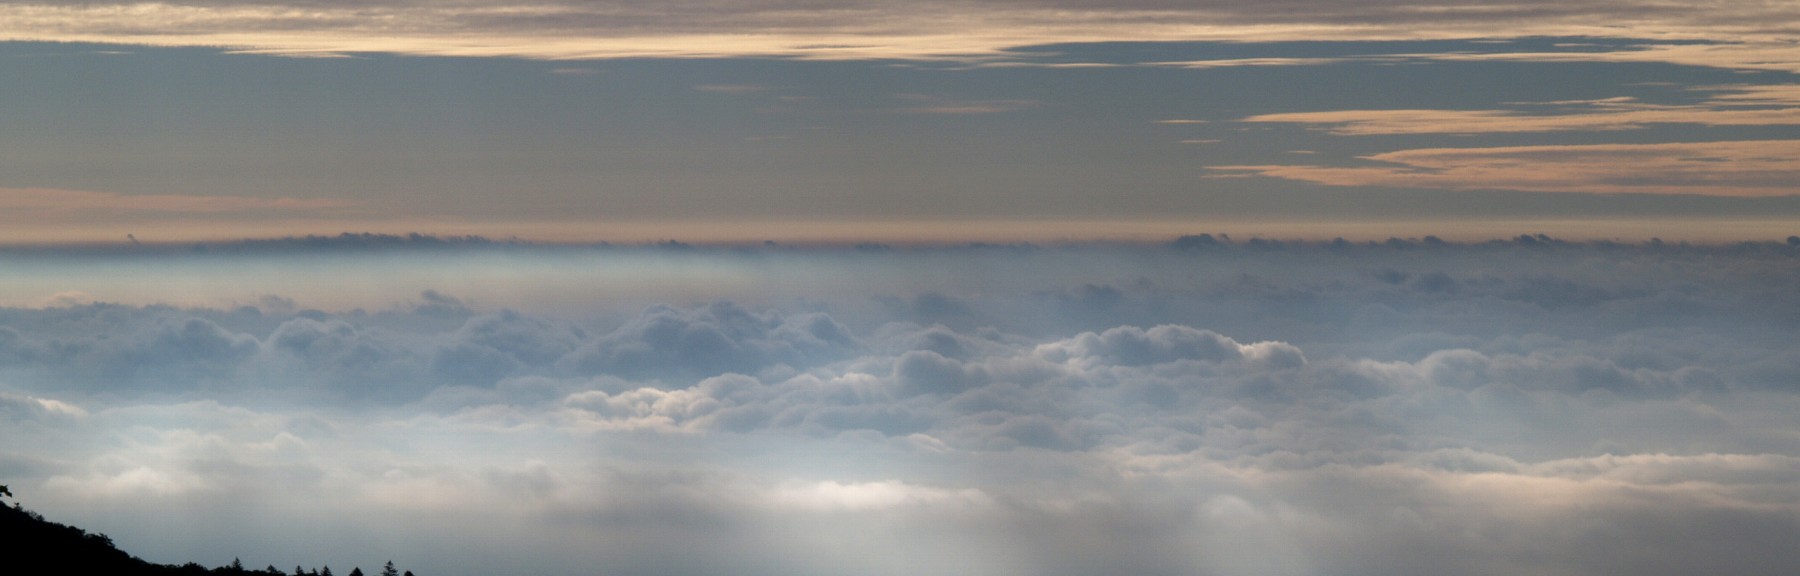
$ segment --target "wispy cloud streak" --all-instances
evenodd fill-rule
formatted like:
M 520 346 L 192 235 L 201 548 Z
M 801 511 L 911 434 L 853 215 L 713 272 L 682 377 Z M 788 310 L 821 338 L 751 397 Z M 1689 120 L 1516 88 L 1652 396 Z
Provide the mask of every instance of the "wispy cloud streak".
M 543 2 L 523 5 L 482 2 L 438 3 L 377 2 L 226 5 L 214 3 L 0 3 L 0 17 L 9 23 L 9 36 L 18 39 L 224 46 L 292 54 L 366 51 L 550 58 L 766 55 L 834 58 L 971 56 L 1017 46 L 1068 41 L 1370 39 L 1568 35 L 1706 38 L 1751 44 L 1790 63 L 1797 61 L 1778 41 L 1793 35 L 1794 9 L 1777 3 L 1734 1 L 1708 4 L 1705 9 L 1644 0 L 1568 2 L 1521 1 L 1499 4 L 1397 1 L 1348 4 L 1324 1 L 1171 3 L 1152 0 L 1118 3 L 1043 0 L 996 3 L 956 1 L 901 5 L 859 2 L 822 5 L 802 0 L 695 2 Z M 1642 53 L 1641 58 L 1679 58 L 1767 65 L 1774 60 L 1716 47 Z
M 92 191 L 37 188 L 0 188 L 0 208 L 7 211 L 0 219 L 17 219 L 41 224 L 43 218 L 67 218 L 172 215 L 184 216 L 233 214 L 240 215 L 260 213 L 294 215 L 343 213 L 357 206 L 357 202 L 338 199 L 264 198 L 241 196 L 163 195 L 133 195 Z
M 1522 110 L 1351 110 L 1264 114 L 1241 119 L 1252 123 L 1291 123 L 1318 126 L 1336 135 L 1463 134 L 1630 130 L 1665 124 L 1688 124 L 1708 126 L 1791 126 L 1800 124 L 1800 85 L 1766 85 L 1710 88 L 1720 92 L 1702 103 L 1687 105 L 1661 105 L 1645 103 L 1629 97 L 1573 102 L 1555 102 L 1534 106 L 1554 108 L 1553 113 L 1532 112 L 1530 103 L 1522 103 Z
M 1381 164 L 1368 166 L 1270 165 L 1213 166 L 1222 178 L 1250 174 L 1340 186 L 1377 186 L 1471 190 L 1487 189 L 1604 194 L 1681 194 L 1727 196 L 1783 196 L 1797 194 L 1792 184 L 1800 178 L 1800 140 L 1776 140 L 1653 144 L 1557 145 L 1480 148 L 1443 148 L 1400 150 L 1362 157 Z

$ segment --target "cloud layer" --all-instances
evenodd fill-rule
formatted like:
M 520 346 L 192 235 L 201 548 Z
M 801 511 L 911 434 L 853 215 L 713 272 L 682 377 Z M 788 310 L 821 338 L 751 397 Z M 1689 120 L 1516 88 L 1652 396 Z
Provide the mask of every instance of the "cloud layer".
M 710 257 L 752 265 L 767 284 L 719 285 L 705 302 L 633 306 L 599 297 L 570 314 L 474 304 L 441 292 L 376 297 L 366 309 L 312 310 L 280 297 L 237 308 L 86 304 L 0 310 L 1 472 L 28 506 L 102 531 L 153 561 L 373 564 L 392 558 L 426 573 L 705 573 L 1250 574 L 1681 574 L 1706 569 L 1774 575 L 1797 561 L 1790 543 L 1800 528 L 1796 327 L 1793 242 L 1714 246 L 1579 244 L 1526 236 L 1479 246 L 1396 240 L 1385 245 L 1189 242 L 1170 248 L 807 253 L 727 252 Z M 899 278 L 959 269 L 944 282 L 907 286 Z M 814 266 L 843 278 L 834 286 L 807 275 Z M 654 276 L 679 269 L 609 267 Z M 337 264 L 339 281 L 369 272 Z M 477 252 L 440 253 L 440 267 Z M 517 259 L 570 255 L 517 250 Z M 265 254 L 263 267 L 296 265 Z

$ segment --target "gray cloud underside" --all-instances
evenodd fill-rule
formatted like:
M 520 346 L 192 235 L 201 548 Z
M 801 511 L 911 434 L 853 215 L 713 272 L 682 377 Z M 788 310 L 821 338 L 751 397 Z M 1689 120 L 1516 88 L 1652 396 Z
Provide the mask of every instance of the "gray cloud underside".
M 391 556 L 426 573 L 1021 574 L 1689 574 L 1780 574 L 1800 560 L 1790 544 L 1800 531 L 1800 413 L 1795 252 L 1784 244 L 1712 249 L 1562 246 L 1540 240 L 1500 246 L 1201 248 L 1191 251 L 874 253 L 833 258 L 929 270 L 996 267 L 1082 270 L 1082 258 L 1115 262 L 1095 278 L 968 274 L 946 289 L 834 295 L 800 279 L 791 289 L 810 304 L 762 305 L 755 295 L 721 288 L 714 302 L 615 311 L 602 301 L 579 315 L 485 310 L 435 291 L 379 313 L 306 311 L 281 298 L 237 310 L 93 304 L 0 312 L 0 472 L 24 499 L 107 532 L 156 559 L 374 565 Z M 755 254 L 738 256 L 776 275 L 796 268 Z M 193 518 L 191 530 L 169 531 L 150 519 Z

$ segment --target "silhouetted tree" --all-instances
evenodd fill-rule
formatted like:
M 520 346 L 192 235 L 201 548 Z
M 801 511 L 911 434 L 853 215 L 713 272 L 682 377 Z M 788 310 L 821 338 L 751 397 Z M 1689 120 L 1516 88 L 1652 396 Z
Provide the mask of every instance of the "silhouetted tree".
M 400 576 L 393 562 L 390 559 L 385 565 L 381 572 L 381 576 Z
M 364 576 L 364 574 L 359 567 L 353 567 L 353 569 L 349 576 Z

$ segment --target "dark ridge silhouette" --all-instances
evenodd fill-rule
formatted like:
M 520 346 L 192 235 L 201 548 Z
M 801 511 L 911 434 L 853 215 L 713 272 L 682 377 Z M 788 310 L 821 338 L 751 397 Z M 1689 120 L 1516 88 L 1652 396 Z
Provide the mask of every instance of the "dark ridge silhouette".
M 1663 253 L 1685 252 L 1700 253 L 1762 254 L 1791 257 L 1800 256 L 1800 236 L 1789 236 L 1784 240 L 1750 240 L 1714 243 L 1667 242 L 1657 237 L 1641 242 L 1602 239 L 1569 240 L 1538 233 L 1481 241 L 1452 242 L 1433 235 L 1416 238 L 1391 237 L 1383 241 L 1370 240 L 1354 242 L 1338 237 L 1328 241 L 1275 239 L 1256 237 L 1236 242 L 1227 234 L 1199 233 L 1181 236 L 1161 246 L 1179 251 L 1227 250 L 1262 251 L 1315 247 L 1337 250 L 1389 251 L 1418 249 L 1493 250 L 1531 249 L 1536 250 L 1566 249 L 1571 250 L 1619 251 L 1642 250 Z
M 291 576 L 287 573 L 272 566 L 261 569 L 247 569 L 238 559 L 227 565 L 209 569 L 191 561 L 180 566 L 151 563 L 116 548 L 108 536 L 45 520 L 41 515 L 23 508 L 17 503 L 7 506 L 0 502 L 0 531 L 5 537 L 8 552 L 0 563 L 0 574 L 27 576 L 49 573 L 100 574 L 111 576 Z M 307 570 L 295 566 L 292 576 L 328 576 L 331 569 Z M 381 576 L 399 576 L 393 562 L 389 561 L 381 572 Z M 0 484 L 0 498 L 13 496 L 7 486 Z M 361 575 L 358 567 L 350 574 Z
M 249 239 L 223 243 L 202 243 L 193 245 L 192 250 L 198 253 L 214 252 L 233 253 L 307 250 L 312 251 L 368 251 L 402 249 L 438 249 L 524 245 L 528 243 L 513 239 L 498 241 L 479 236 L 439 236 L 416 233 L 401 235 L 370 233 L 346 233 L 335 236 L 311 235 L 300 237 L 293 236 L 270 239 Z
M 1184 235 L 1179 237 L 1170 244 L 1174 248 L 1187 250 L 1219 246 L 1231 243 L 1228 235 L 1221 234 L 1221 237 L 1216 237 L 1209 233 L 1202 233 L 1193 235 Z

